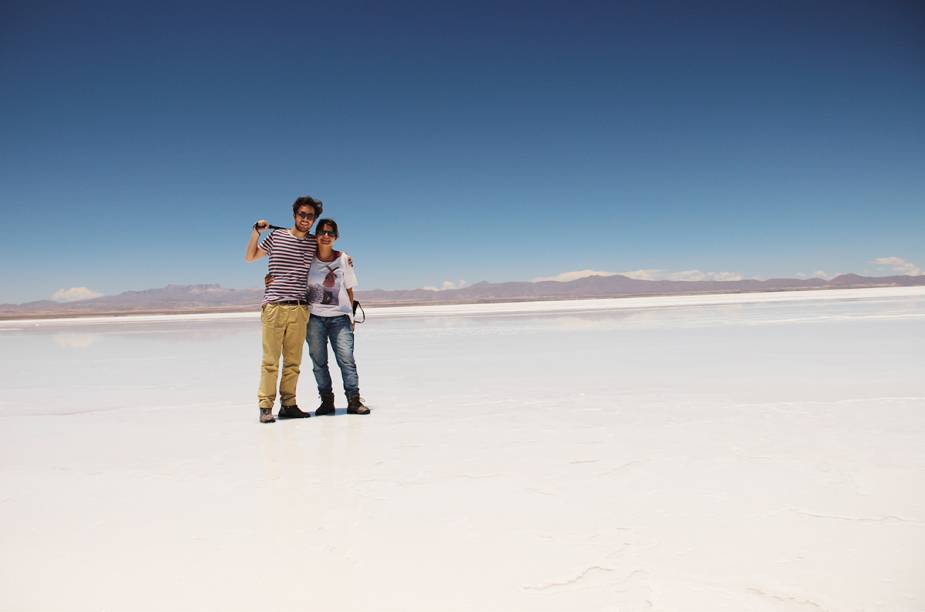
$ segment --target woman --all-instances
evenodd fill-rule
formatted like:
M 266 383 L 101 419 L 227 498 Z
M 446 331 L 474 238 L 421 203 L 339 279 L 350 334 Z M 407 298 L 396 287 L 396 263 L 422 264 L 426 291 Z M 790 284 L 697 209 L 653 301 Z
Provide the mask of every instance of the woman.
M 307 327 L 307 338 L 315 377 L 322 403 L 315 412 L 316 416 L 334 414 L 334 397 L 328 365 L 328 342 L 329 339 L 341 372 L 348 403 L 347 414 L 369 414 L 370 410 L 361 400 L 354 354 L 353 288 L 358 285 L 351 258 L 344 252 L 334 250 L 334 245 L 339 235 L 337 223 L 332 219 L 321 219 L 318 223 L 315 236 L 318 248 L 308 276 L 308 299 L 311 311 Z

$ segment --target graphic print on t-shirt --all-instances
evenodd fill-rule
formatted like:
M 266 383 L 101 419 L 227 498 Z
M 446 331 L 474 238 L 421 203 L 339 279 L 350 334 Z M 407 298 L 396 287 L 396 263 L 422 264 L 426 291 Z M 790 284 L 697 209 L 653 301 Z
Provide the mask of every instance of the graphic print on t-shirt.
M 307 281 L 309 299 L 312 316 L 332 317 L 345 316 L 352 318 L 352 301 L 350 297 L 349 290 L 357 286 L 357 278 L 349 256 L 345 253 L 339 253 L 330 262 L 316 259 L 310 269 Z
M 335 306 L 339 306 L 340 280 L 336 273 L 339 268 L 339 261 L 328 263 L 318 261 L 317 264 L 326 272 L 322 285 L 312 284 L 309 288 L 309 301 L 312 303 L 319 303 L 323 305 Z
M 331 265 L 325 264 L 327 271 L 323 285 L 323 293 L 322 304 L 338 306 L 338 301 L 339 287 L 337 281 L 337 276 L 335 273 L 337 266 L 332 267 Z

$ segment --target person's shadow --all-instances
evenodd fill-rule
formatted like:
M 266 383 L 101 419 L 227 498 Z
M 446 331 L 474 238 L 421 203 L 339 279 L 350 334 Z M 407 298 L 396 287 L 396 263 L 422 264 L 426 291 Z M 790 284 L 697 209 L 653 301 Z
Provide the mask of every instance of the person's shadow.
M 347 415 L 347 408 L 335 408 L 333 414 L 329 414 L 317 415 L 313 410 L 312 415 L 313 418 L 321 418 L 339 416 L 343 416 Z
M 317 415 L 313 410 L 311 414 L 313 418 L 321 418 L 339 416 L 366 416 L 372 412 L 372 408 L 370 408 L 370 412 L 366 415 L 362 414 L 354 415 L 348 414 L 346 407 L 342 408 L 335 408 L 334 413 L 330 414 Z

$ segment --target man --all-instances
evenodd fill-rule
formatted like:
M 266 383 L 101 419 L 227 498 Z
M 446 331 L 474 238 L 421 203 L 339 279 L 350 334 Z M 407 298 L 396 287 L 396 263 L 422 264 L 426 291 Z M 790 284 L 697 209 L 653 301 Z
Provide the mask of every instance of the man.
M 309 312 L 307 297 L 307 277 L 317 249 L 315 238 L 309 233 L 315 220 L 323 211 L 323 203 L 307 195 L 296 199 L 292 206 L 294 225 L 287 229 L 274 229 L 259 245 L 260 231 L 269 228 L 268 221 L 261 219 L 255 223 L 245 254 L 245 260 L 251 262 L 269 256 L 269 272 L 275 281 L 266 287 L 261 312 L 263 345 L 262 365 L 258 395 L 259 420 L 262 424 L 276 422 L 272 410 L 277 394 L 277 378 L 280 354 L 283 358 L 282 376 L 279 385 L 280 405 L 279 418 L 305 418 L 311 415 L 300 410 L 296 402 L 296 392 Z

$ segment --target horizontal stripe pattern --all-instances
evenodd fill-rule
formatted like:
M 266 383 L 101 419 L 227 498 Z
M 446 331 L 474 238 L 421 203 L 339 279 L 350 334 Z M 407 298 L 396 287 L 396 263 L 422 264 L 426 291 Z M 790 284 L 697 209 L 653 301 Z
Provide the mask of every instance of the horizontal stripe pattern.
M 273 278 L 272 284 L 265 289 L 263 304 L 287 300 L 305 300 L 307 293 L 307 279 L 309 270 L 315 256 L 317 246 L 314 235 L 308 233 L 305 238 L 297 238 L 287 230 L 273 230 L 259 247 L 268 254 L 269 260 L 268 269 Z

